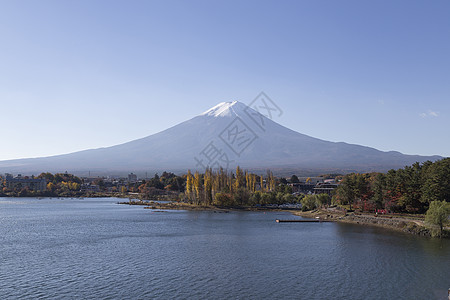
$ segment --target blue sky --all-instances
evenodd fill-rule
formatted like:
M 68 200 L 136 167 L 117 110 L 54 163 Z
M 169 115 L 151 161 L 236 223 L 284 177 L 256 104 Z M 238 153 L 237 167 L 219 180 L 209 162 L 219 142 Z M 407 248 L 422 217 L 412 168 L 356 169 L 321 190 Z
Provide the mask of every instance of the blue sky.
M 262 90 L 285 112 L 276 121 L 289 128 L 321 139 L 359 144 L 383 150 L 395 150 L 409 154 L 450 156 L 450 1 L 217 1 L 28 1 L 2 0 L 0 4 L 0 121 L 2 125 L 0 160 L 45 156 L 114 145 L 156 133 L 199 114 L 220 102 L 237 100 L 249 104 Z

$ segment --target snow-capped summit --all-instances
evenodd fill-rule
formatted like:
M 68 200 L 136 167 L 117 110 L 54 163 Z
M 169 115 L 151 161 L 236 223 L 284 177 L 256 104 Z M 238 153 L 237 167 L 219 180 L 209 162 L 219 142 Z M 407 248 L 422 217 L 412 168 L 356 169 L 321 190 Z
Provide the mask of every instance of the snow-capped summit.
M 238 101 L 234 101 L 230 102 L 222 102 L 206 111 L 199 116 L 223 117 L 238 116 L 239 116 L 243 114 L 246 108 L 250 109 L 244 104 Z

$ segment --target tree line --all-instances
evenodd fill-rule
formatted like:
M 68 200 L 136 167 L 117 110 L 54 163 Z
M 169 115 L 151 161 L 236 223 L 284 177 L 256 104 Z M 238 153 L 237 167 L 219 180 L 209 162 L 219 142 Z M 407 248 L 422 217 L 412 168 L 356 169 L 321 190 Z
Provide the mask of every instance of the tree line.
M 333 197 L 334 203 L 345 205 L 349 205 L 351 209 L 358 209 L 365 211 L 385 210 L 389 212 L 406 213 L 425 213 L 428 209 L 433 201 L 450 201 L 450 158 L 446 158 L 435 162 L 427 161 L 422 164 L 418 163 L 396 170 L 392 169 L 386 173 L 366 173 L 362 174 L 356 173 L 348 174 L 342 177 Z
M 231 207 L 236 206 L 249 206 L 273 204 L 282 204 L 299 202 L 303 196 L 296 196 L 292 195 L 292 188 L 285 184 L 275 177 L 271 171 L 267 171 L 266 175 L 259 175 L 242 170 L 238 165 L 234 174 L 232 171 L 227 171 L 221 168 L 215 171 L 209 168 L 201 175 L 197 170 L 193 175 L 189 169 L 186 178 L 186 186 L 184 194 L 182 196 L 183 200 L 198 205 L 211 205 Z
M 40 179 L 45 179 L 47 184 L 45 191 L 35 191 L 27 187 L 23 187 L 7 188 L 2 179 L 2 187 L 0 191 L 0 196 L 25 197 L 35 197 L 39 196 L 52 197 L 73 197 L 82 196 L 81 190 L 82 179 L 74 175 L 66 173 L 58 173 L 54 174 L 48 172 L 42 173 L 38 176 L 33 178 Z

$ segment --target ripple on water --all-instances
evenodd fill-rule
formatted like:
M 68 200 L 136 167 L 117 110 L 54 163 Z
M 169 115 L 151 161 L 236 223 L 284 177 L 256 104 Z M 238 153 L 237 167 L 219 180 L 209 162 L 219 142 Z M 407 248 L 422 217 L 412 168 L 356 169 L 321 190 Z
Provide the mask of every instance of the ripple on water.
M 171 212 L 155 214 L 141 208 L 115 205 L 116 200 L 94 199 L 84 202 L 77 200 L 25 200 L 8 203 L 0 199 L 0 298 L 53 299 L 67 298 L 104 299 L 273 299 L 439 299 L 445 293 L 449 283 L 450 247 L 448 241 L 435 243 L 425 239 L 363 227 L 332 223 L 316 224 L 277 224 L 273 220 L 288 215 L 277 213 L 234 212 L 226 214 L 216 214 L 208 212 Z

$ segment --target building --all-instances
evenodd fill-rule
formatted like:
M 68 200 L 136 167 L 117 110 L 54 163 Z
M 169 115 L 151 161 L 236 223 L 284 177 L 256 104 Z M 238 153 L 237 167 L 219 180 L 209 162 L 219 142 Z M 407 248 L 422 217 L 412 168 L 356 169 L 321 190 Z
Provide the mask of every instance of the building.
M 133 183 L 137 182 L 137 175 L 132 173 L 131 172 L 128 176 L 128 181 L 129 183 Z
M 6 188 L 11 190 L 16 189 L 22 189 L 27 188 L 34 191 L 45 191 L 46 189 L 47 184 L 45 179 L 43 178 L 40 179 L 33 176 L 31 178 L 26 176 L 24 177 L 20 174 L 19 174 L 15 177 L 14 177 L 10 174 L 6 174 L 6 177 L 4 183 Z
M 300 183 L 304 183 L 308 184 L 317 185 L 319 183 L 325 182 L 323 181 L 325 180 L 321 177 L 298 177 Z
M 89 183 L 85 183 L 81 185 L 81 190 L 87 192 L 100 192 L 100 187 L 97 185 Z
M 325 182 L 321 183 L 318 183 L 314 189 L 314 193 L 317 194 L 322 194 L 324 193 L 330 195 L 332 194 L 333 190 L 337 188 L 339 186 L 335 183 L 329 182 Z
M 288 185 L 292 187 L 293 194 L 294 193 L 300 193 L 304 194 L 313 193 L 314 189 L 316 185 L 308 183 L 301 182 L 299 183 L 289 183 Z

